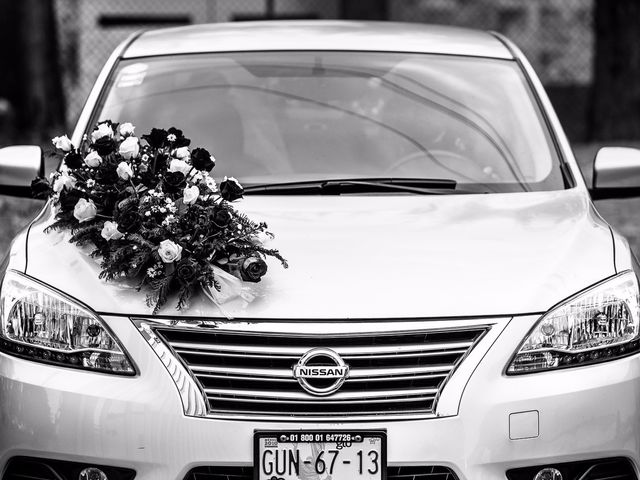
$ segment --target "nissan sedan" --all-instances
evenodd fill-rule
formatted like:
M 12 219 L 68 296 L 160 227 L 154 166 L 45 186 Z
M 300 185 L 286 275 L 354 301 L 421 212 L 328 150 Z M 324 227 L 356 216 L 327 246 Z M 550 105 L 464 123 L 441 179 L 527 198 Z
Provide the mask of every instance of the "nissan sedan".
M 598 215 L 591 198 L 636 196 L 640 182 L 640 151 L 611 147 L 597 153 L 594 188 L 586 186 L 562 129 L 536 74 L 516 46 L 499 34 L 444 27 L 386 23 L 328 22 L 272 22 L 208 25 L 144 32 L 123 43 L 106 62 L 70 139 L 77 145 L 98 121 L 133 122 L 139 132 L 176 125 L 217 157 L 216 175 L 236 175 L 248 194 L 237 208 L 268 223 L 291 268 L 270 268 L 253 301 L 233 300 L 222 311 L 204 297 L 194 299 L 189 308 L 176 312 L 171 301 L 156 315 L 145 305 L 144 295 L 123 283 L 98 280 L 99 264 L 59 232 L 44 233 L 54 216 L 51 203 L 16 237 L 0 268 L 0 471 L 2 479 L 85 480 L 330 480 L 637 480 L 640 461 L 640 314 L 637 263 L 627 241 Z M 43 166 L 38 147 L 9 147 L 0 151 L 0 184 L 5 192 L 20 195 Z M 61 333 L 52 319 L 101 326 L 107 342 L 99 347 L 83 347 L 72 339 L 92 332 Z

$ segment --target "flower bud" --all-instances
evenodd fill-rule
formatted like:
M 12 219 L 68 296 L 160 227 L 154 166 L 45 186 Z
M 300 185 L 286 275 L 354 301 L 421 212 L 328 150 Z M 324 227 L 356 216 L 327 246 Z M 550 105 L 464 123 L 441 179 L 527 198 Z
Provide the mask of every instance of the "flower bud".
M 55 147 L 55 148 L 60 150 L 64 152 L 68 152 L 72 150 L 73 146 L 70 140 L 67 135 L 63 135 L 65 136 L 60 136 L 52 138 L 52 143 Z
M 80 198 L 76 204 L 74 208 L 74 217 L 81 223 L 92 220 L 97 215 L 97 209 L 95 205 L 92 200 L 88 200 L 84 198 Z
M 102 160 L 101 156 L 95 151 L 91 151 L 85 158 L 84 161 L 86 165 L 93 168 L 97 167 L 101 164 Z
M 119 132 L 121 136 L 126 137 L 132 136 L 134 133 L 135 127 L 129 122 L 125 122 L 127 123 L 122 123 L 119 127 Z
M 104 239 L 109 240 L 117 240 L 123 237 L 123 235 L 118 229 L 118 223 L 111 221 L 106 221 L 101 231 L 101 235 Z
M 124 180 L 128 180 L 133 176 L 133 172 L 129 164 L 125 162 L 120 162 L 118 166 L 117 167 L 116 171 L 119 177 Z
M 188 205 L 192 204 L 196 202 L 199 196 L 200 192 L 198 186 L 192 185 L 194 186 L 186 187 L 183 191 L 183 202 Z
M 130 136 L 125 139 L 119 146 L 119 153 L 124 159 L 129 160 L 138 156 L 140 145 L 137 137 Z

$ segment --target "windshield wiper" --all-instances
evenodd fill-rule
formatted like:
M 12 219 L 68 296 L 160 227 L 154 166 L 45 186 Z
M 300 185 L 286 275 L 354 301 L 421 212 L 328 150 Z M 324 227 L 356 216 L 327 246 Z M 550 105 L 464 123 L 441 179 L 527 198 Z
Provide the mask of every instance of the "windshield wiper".
M 301 194 L 332 195 L 339 195 L 345 193 L 367 193 L 394 190 L 400 192 L 431 195 L 459 193 L 481 193 L 477 191 L 463 190 L 459 188 L 456 181 L 451 179 L 407 179 L 385 178 L 350 178 L 344 179 L 317 180 L 251 185 L 245 187 L 245 193 L 251 193 L 271 195 Z

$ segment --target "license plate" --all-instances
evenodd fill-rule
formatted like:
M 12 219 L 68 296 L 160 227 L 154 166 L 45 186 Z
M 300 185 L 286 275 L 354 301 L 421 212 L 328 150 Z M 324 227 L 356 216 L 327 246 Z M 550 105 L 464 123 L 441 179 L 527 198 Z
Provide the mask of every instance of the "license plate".
M 293 431 L 260 431 L 255 433 L 254 450 L 254 480 L 386 480 L 386 434 L 382 431 L 353 431 L 349 430 L 329 431 L 297 430 Z

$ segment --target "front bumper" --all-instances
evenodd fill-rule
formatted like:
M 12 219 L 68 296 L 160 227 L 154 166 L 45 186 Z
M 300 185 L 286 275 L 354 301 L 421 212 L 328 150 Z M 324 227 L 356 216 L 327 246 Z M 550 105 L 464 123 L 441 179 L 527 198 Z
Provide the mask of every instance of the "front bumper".
M 502 372 L 518 344 L 536 320 L 536 316 L 513 318 L 478 363 L 464 388 L 456 415 L 418 420 L 338 423 L 334 422 L 314 423 L 247 421 L 185 417 L 175 386 L 163 365 L 130 321 L 115 317 L 104 318 L 125 346 L 141 372 L 137 377 L 127 378 L 46 366 L 0 354 L 0 471 L 15 456 L 41 457 L 130 468 L 137 472 L 136 480 L 182 480 L 189 470 L 200 465 L 251 466 L 253 457 L 253 432 L 257 429 L 386 429 L 388 441 L 387 457 L 389 466 L 436 465 L 450 467 L 461 480 L 485 480 L 504 479 L 506 470 L 518 467 L 610 457 L 627 457 L 637 466 L 640 462 L 640 356 L 635 356 L 597 365 L 514 377 L 503 376 Z

